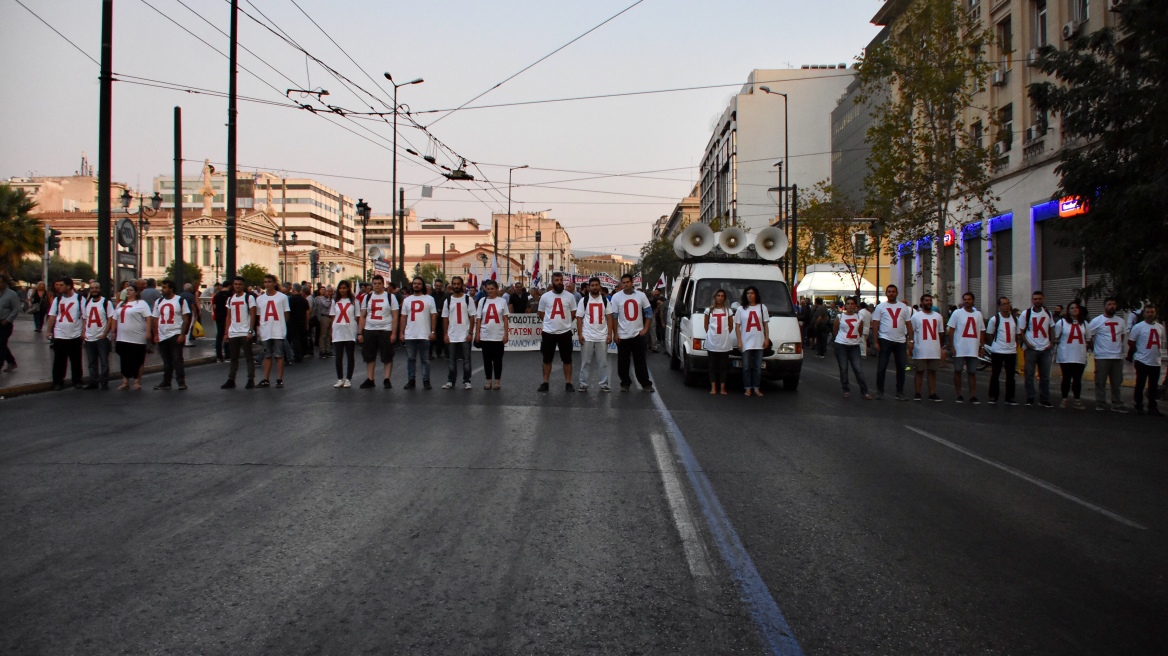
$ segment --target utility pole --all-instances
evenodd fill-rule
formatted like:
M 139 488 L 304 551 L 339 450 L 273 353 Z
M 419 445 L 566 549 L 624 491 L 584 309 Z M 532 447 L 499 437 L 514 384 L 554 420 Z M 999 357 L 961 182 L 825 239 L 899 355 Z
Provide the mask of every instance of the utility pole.
M 237 119 L 237 61 L 238 39 L 238 0 L 231 0 L 230 30 L 229 39 L 229 90 L 227 159 L 226 256 L 226 272 L 228 277 L 235 277 L 237 264 L 237 238 L 236 234 L 237 188 L 236 180 L 237 168 L 237 146 L 236 141 Z
M 97 273 L 102 292 L 108 297 L 113 295 L 112 268 L 112 241 L 111 190 L 112 78 L 112 42 L 113 0 L 102 0 L 101 50 L 99 104 L 98 201 L 98 234 L 97 238 L 98 262 Z
M 442 255 L 441 259 L 442 265 L 442 276 L 445 281 L 446 277 L 446 238 L 447 237 L 443 236 L 442 241 Z
M 286 206 L 286 178 L 282 178 L 281 224 L 281 228 L 283 240 L 285 242 L 284 247 L 283 263 L 281 269 L 281 281 L 288 279 L 286 274 L 288 265 L 287 260 L 287 253 Z
M 183 202 L 181 121 L 181 108 L 177 105 L 174 109 L 174 181 L 173 223 L 175 246 L 175 258 L 174 279 L 176 287 L 180 292 L 183 288 L 183 281 L 185 269 L 182 253 L 183 237 Z M 142 203 L 140 197 L 140 212 Z
M 399 282 L 404 285 L 409 280 L 405 271 L 405 243 L 406 221 L 406 215 L 404 207 L 404 188 L 399 188 L 398 211 L 400 214 L 400 225 L 399 240 L 400 248 L 398 261 L 403 276 Z M 395 151 L 395 179 L 396 177 L 396 149 Z
M 798 263 L 797 256 L 798 242 L 797 197 L 797 184 L 791 187 L 791 214 L 792 226 L 791 231 L 792 237 L 789 241 L 789 251 L 791 254 L 791 263 L 792 277 L 798 277 Z M 789 284 L 792 278 L 788 278 Z

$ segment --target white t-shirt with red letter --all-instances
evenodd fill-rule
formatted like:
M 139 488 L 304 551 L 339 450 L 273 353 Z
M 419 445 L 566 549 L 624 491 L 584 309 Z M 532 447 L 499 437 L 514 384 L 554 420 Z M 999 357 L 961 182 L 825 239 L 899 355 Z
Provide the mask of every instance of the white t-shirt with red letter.
M 356 342 L 358 321 L 361 314 L 360 306 L 354 299 L 350 297 L 337 299 L 333 303 L 329 313 L 333 319 L 331 325 L 332 342 Z
M 839 328 L 835 336 L 835 343 L 843 345 L 860 345 L 862 338 L 862 320 L 858 313 L 849 315 L 845 313 L 838 316 Z
M 999 312 L 988 320 L 985 332 L 994 336 L 990 346 L 991 353 L 1004 355 L 1017 353 L 1017 326 L 1013 317 L 1003 317 Z
M 902 302 L 890 303 L 886 301 L 879 304 L 873 313 L 872 320 L 879 323 L 878 338 L 894 342 L 902 343 L 906 342 L 907 324 L 911 317 L 912 311 L 910 307 Z
M 621 289 L 612 295 L 610 303 L 610 310 L 617 318 L 617 336 L 622 339 L 635 338 L 644 328 L 644 311 L 651 307 L 644 293 L 635 289 L 631 294 Z
M 81 303 L 81 297 L 75 293 L 71 296 L 60 295 L 54 299 L 48 314 L 57 318 L 53 327 L 53 337 L 59 339 L 81 339 L 83 330 L 83 317 Z
M 603 294 L 595 298 L 589 294 L 579 302 L 576 308 L 576 317 L 582 320 L 583 333 L 580 340 L 587 342 L 608 342 L 608 316 L 611 312 L 611 307 Z
M 766 337 L 764 333 L 764 327 L 769 320 L 769 311 L 765 305 L 759 304 L 752 306 L 740 306 L 736 312 L 735 319 L 736 329 L 741 332 L 742 350 L 764 350 Z
M 976 309 L 968 311 L 961 307 L 952 313 L 946 327 L 952 328 L 954 332 L 952 338 L 955 357 L 979 357 L 982 340 L 982 334 L 984 322 L 980 311 Z
M 1165 327 L 1159 323 L 1150 324 L 1146 321 L 1141 321 L 1132 328 L 1129 334 L 1129 340 L 1135 343 L 1136 350 L 1134 360 L 1150 367 L 1160 367 L 1162 359 L 1162 350 L 1166 342 L 1165 337 Z
M 504 331 L 503 318 L 509 316 L 508 303 L 503 297 L 490 298 L 484 297 L 479 304 L 477 315 L 480 327 L 479 338 L 483 341 L 507 341 L 507 336 Z
M 397 298 L 392 294 L 386 291 L 379 294 L 373 293 L 366 294 L 359 302 L 361 310 L 360 315 L 364 317 L 364 330 L 390 331 L 394 330 L 392 312 L 399 309 Z M 359 315 L 351 314 L 354 318 Z
M 117 329 L 116 341 L 134 344 L 146 344 L 147 324 L 152 314 L 148 304 L 142 300 L 137 300 L 132 302 L 124 302 L 116 308 L 114 317 L 117 323 Z
M 463 294 L 457 297 L 452 295 L 445 300 L 441 316 L 448 319 L 447 329 L 446 333 L 451 343 L 466 342 L 470 331 L 473 309 L 470 298 Z
M 434 321 L 437 315 L 437 311 L 433 297 L 425 294 L 420 295 L 412 294 L 404 299 L 401 304 L 401 315 L 405 324 L 404 340 L 428 340 L 435 329 Z
M 99 341 L 108 323 L 114 320 L 113 315 L 116 310 L 112 302 L 104 297 L 100 297 L 96 299 L 85 298 L 82 305 L 84 316 L 84 339 L 88 342 Z
M 1091 337 L 1089 325 L 1079 322 L 1073 322 L 1065 318 L 1055 324 L 1053 331 L 1054 338 L 1057 342 L 1056 363 L 1072 363 L 1087 364 L 1087 342 Z
M 557 294 L 551 291 L 545 292 L 540 298 L 537 311 L 543 314 L 543 321 L 542 332 L 548 334 L 561 334 L 571 331 L 576 305 L 575 299 L 572 293 L 565 290 Z
M 1045 309 L 1035 310 L 1031 309 L 1024 310 L 1019 317 L 1017 325 L 1018 331 L 1024 338 L 1025 347 L 1036 350 L 1046 350 L 1051 346 L 1050 333 L 1054 322 L 1052 317 Z
M 258 330 L 260 340 L 265 341 L 276 339 L 284 340 L 287 335 L 286 314 L 289 310 L 288 298 L 284 293 L 276 291 L 272 296 L 265 292 L 256 299 L 256 304 L 259 321 Z
M 252 328 L 251 310 L 256 307 L 255 298 L 246 292 L 239 294 L 234 294 L 227 299 L 227 317 L 228 325 L 227 334 L 228 338 L 248 337 Z
M 734 346 L 734 334 L 731 328 L 732 316 L 728 308 L 708 308 L 705 313 L 709 316 L 709 324 L 706 332 L 705 351 L 717 353 L 731 352 Z
M 1124 319 L 1117 315 L 1108 317 L 1103 313 L 1090 321 L 1088 326 L 1093 344 L 1092 348 L 1096 359 L 1123 359 L 1126 347 L 1127 324 Z
M 914 313 L 910 319 L 913 332 L 913 350 L 911 358 L 921 360 L 937 360 L 941 358 L 941 318 L 938 313 L 921 311 Z
M 190 314 L 190 309 L 180 296 L 176 295 L 169 299 L 162 297 L 156 302 L 152 315 L 156 319 L 158 330 L 158 338 L 159 342 L 176 337 L 182 333 L 184 316 Z

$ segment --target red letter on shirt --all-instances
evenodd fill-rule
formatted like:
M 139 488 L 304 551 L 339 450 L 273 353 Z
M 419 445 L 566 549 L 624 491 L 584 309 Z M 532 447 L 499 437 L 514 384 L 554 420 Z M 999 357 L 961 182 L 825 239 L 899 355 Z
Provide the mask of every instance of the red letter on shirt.
M 891 319 L 891 324 L 893 329 L 896 329 L 898 326 L 898 319 L 901 312 L 900 308 L 886 310 Z
M 745 332 L 756 331 L 761 331 L 762 329 L 760 314 L 759 312 L 747 311 L 748 316 L 745 328 Z
M 601 303 L 591 304 L 588 305 L 588 322 L 594 324 L 602 323 L 604 312 L 604 305 L 602 301 Z
M 557 315 L 561 318 L 565 318 L 565 314 L 563 304 L 560 298 L 553 299 L 553 304 L 550 315 L 550 318 L 555 319 Z
M 1034 338 L 1041 337 L 1045 338 L 1049 336 L 1044 326 L 1045 322 L 1045 317 L 1035 317 L 1033 320 L 1033 333 Z
M 1111 342 L 1116 342 L 1118 339 L 1116 328 L 1117 322 L 1108 321 L 1104 323 L 1110 328 L 1111 338 Z
M 977 329 L 975 320 L 971 317 L 967 317 L 962 336 L 964 338 L 977 338 Z
M 98 310 L 96 306 L 92 306 L 90 309 L 89 316 L 87 323 L 87 327 L 94 326 L 101 326 L 102 324 Z
M 1154 328 L 1150 330 L 1146 347 L 1149 350 L 1153 348 L 1160 349 L 1161 345 L 1159 331 Z
M 337 303 L 337 314 L 336 323 L 349 323 L 348 310 L 352 304 L 350 303 Z
M 483 321 L 483 322 L 488 323 L 492 322 L 499 323 L 501 322 L 496 305 L 492 303 L 487 303 Z
M 370 319 L 374 321 L 381 321 L 382 317 L 380 313 L 380 309 L 382 304 L 382 299 L 372 298 L 370 302 Z
M 714 315 L 715 323 L 715 334 L 722 334 L 723 331 L 722 326 L 723 322 L 724 314 L 719 313 Z
M 163 304 L 159 310 L 159 322 L 162 324 L 173 324 L 174 322 L 175 311 L 173 305 L 167 304 Z
M 1078 324 L 1072 324 L 1067 339 L 1067 344 L 1071 344 L 1076 342 L 1084 343 L 1082 332 Z
M 414 321 L 418 315 L 422 313 L 425 305 L 423 301 L 417 300 L 413 300 L 411 303 L 410 322 Z
M 266 322 L 270 320 L 279 320 L 279 315 L 276 309 L 276 303 L 272 301 L 265 304 L 265 315 L 263 319 Z
M 630 299 L 625 301 L 624 306 L 624 314 L 627 321 L 635 321 L 638 319 L 640 311 L 639 304 L 637 299 Z
M 923 319 L 922 322 L 922 341 L 936 341 L 938 338 L 938 320 Z
M 59 321 L 64 322 L 72 323 L 73 321 L 70 310 L 73 304 L 63 301 L 59 301 L 58 304 Z

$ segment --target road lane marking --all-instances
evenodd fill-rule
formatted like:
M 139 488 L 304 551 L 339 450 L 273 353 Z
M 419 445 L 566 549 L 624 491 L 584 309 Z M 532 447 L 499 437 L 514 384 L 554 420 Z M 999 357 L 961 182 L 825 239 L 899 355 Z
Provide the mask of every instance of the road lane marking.
M 682 543 L 688 565 L 692 575 L 696 577 L 707 577 L 711 575 L 704 548 L 699 537 L 693 517 L 681 486 L 671 454 L 662 434 L 656 430 L 650 433 L 650 439 L 660 472 L 669 506 Z
M 1108 509 L 1086 500 L 1053 484 L 1038 478 L 1005 464 L 983 456 L 966 448 L 920 429 L 906 425 L 908 429 L 920 435 L 1020 478 L 1069 500 L 1099 513 L 1129 527 L 1147 531 L 1147 527 L 1126 518 Z
M 804 656 L 801 648 L 784 616 L 766 585 L 714 492 L 710 483 L 659 393 L 653 393 L 652 397 L 654 405 L 667 429 L 701 508 L 709 529 L 757 626 L 762 634 L 769 653 L 775 656 Z

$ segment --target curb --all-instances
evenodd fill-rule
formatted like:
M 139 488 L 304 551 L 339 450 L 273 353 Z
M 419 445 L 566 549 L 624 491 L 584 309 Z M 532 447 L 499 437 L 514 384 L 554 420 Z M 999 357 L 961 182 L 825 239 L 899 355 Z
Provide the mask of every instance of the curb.
M 29 383 L 0 389 L 0 400 L 37 393 L 52 391 L 52 381 L 46 382 Z M 202 356 L 184 360 L 184 367 L 198 366 L 215 363 L 217 359 L 213 356 Z M 162 372 L 162 364 L 155 364 L 144 367 L 143 376 Z

